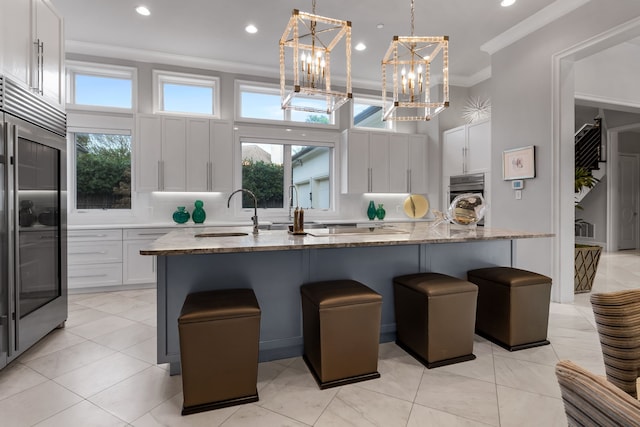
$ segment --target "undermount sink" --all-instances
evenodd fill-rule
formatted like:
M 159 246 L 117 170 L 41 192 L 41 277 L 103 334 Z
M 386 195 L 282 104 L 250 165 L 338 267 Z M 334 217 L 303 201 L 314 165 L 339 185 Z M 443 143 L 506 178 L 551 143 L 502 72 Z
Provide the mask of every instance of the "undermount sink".
M 314 230 L 311 232 L 306 233 L 316 237 L 355 235 L 380 235 L 403 234 L 408 234 L 407 231 L 384 227 L 366 227 L 362 228 L 350 227 L 337 227 L 333 228 L 329 228 L 321 230 Z
M 229 237 L 246 236 L 249 234 L 245 232 L 206 232 L 204 233 L 199 233 L 194 236 L 197 237 Z

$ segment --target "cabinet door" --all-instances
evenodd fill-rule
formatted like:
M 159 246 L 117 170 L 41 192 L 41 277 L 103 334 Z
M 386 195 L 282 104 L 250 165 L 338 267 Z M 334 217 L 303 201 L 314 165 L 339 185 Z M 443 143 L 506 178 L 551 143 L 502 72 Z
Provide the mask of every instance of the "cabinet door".
M 371 180 L 371 187 L 369 191 L 379 193 L 389 192 L 389 135 L 385 134 L 372 132 L 369 138 L 369 156 Z
M 467 132 L 467 145 L 468 149 L 466 158 L 467 164 L 467 173 L 472 173 L 483 172 L 491 170 L 491 121 L 487 121 L 469 125 Z
M 136 176 L 136 189 L 141 192 L 156 191 L 160 189 L 160 178 L 162 151 L 161 145 L 162 137 L 162 132 L 161 121 L 159 117 L 151 116 L 139 116 L 137 122 L 135 138 Z
M 389 191 L 393 193 L 401 193 L 409 191 L 409 185 L 408 181 L 409 175 L 409 135 L 405 134 L 389 135 Z
M 33 82 L 33 87 L 38 87 L 42 90 L 42 94 L 50 100 L 58 104 L 62 103 L 63 48 L 63 37 L 62 20 L 49 2 L 42 0 L 35 0 L 35 41 L 41 44 L 42 53 L 40 71 L 39 82 Z M 38 73 L 34 68 L 33 75 L 37 77 Z M 33 68 L 38 67 L 37 61 Z
M 358 131 L 349 131 L 343 135 L 342 144 L 342 182 L 342 193 L 364 193 L 369 192 L 369 136 L 368 132 Z
M 187 191 L 195 191 L 202 192 L 211 190 L 210 182 L 211 178 L 210 163 L 209 159 L 210 155 L 210 125 L 208 119 L 187 119 L 186 166 L 186 181 Z
M 233 167 L 234 163 L 233 148 L 233 127 L 231 122 L 210 121 L 210 133 L 211 137 L 210 146 L 210 151 L 211 155 L 210 160 L 210 191 L 229 192 L 233 190 Z
M 123 268 L 123 284 L 128 285 L 133 284 L 152 283 L 156 283 L 156 257 L 152 256 L 140 255 L 140 250 L 145 247 L 148 247 L 153 240 L 125 240 L 123 243 L 123 253 L 124 257 Z
M 163 117 L 162 122 L 162 140 L 161 189 L 164 191 L 186 191 L 186 118 Z
M 27 0 L 2 0 L 2 5 L 3 9 L 0 18 L 2 37 L 1 55 L 3 56 L 3 73 L 26 86 L 30 86 L 31 79 L 30 70 L 32 58 L 36 53 L 32 44 L 32 13 L 31 2 Z
M 409 135 L 409 176 L 410 180 L 409 187 L 409 191 L 413 193 L 424 194 L 428 192 L 427 186 L 428 144 L 428 140 L 426 135 Z
M 459 175 L 465 173 L 464 169 L 463 169 L 466 138 L 466 128 L 463 126 L 444 132 L 443 139 L 443 154 L 442 171 L 445 178 L 450 176 Z

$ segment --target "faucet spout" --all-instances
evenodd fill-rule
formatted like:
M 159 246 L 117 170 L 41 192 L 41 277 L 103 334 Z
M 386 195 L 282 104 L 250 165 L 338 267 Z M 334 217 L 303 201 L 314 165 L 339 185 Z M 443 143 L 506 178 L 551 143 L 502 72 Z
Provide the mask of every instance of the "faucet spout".
M 253 192 L 249 190 L 245 189 L 239 189 L 234 191 L 230 194 L 230 195 L 228 199 L 228 208 L 230 207 L 230 203 L 232 196 L 239 192 L 245 192 L 249 194 L 253 197 L 254 201 L 254 216 L 251 218 L 253 223 L 253 234 L 256 235 L 258 234 L 258 227 L 257 204 L 257 198 Z

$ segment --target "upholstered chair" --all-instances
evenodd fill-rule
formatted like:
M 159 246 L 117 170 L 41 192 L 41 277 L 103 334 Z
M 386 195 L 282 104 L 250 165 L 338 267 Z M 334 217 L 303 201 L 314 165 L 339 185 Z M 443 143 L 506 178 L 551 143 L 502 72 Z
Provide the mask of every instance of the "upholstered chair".
M 596 293 L 591 295 L 591 302 L 594 313 L 603 353 L 607 379 L 637 400 L 637 380 L 640 375 L 640 289 L 634 289 L 608 293 Z
M 569 426 L 635 426 L 640 425 L 640 402 L 634 399 L 604 378 L 595 375 L 568 360 L 564 360 L 557 363 L 555 371 L 561 391 L 562 397 Z

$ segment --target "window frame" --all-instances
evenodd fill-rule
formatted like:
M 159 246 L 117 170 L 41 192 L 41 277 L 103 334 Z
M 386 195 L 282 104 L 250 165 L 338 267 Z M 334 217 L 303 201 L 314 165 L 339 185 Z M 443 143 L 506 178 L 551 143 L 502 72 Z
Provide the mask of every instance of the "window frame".
M 133 67 L 68 60 L 65 62 L 66 68 L 66 85 L 67 89 L 65 98 L 66 100 L 65 108 L 70 110 L 121 113 L 132 113 L 137 111 L 138 92 L 137 83 L 137 68 Z M 97 77 L 129 79 L 131 82 L 131 108 L 116 107 L 85 104 L 75 104 L 75 98 L 76 94 L 75 79 L 76 75 L 85 75 Z
M 251 89 L 250 92 L 276 95 L 279 100 L 281 99 L 280 86 L 277 84 L 267 83 L 245 80 L 235 80 L 235 88 L 234 92 L 235 104 L 235 121 L 249 123 L 277 124 L 289 126 L 304 126 L 309 128 L 328 129 L 339 129 L 339 115 L 334 112 L 330 115 L 332 121 L 328 124 L 303 122 L 291 120 L 292 110 L 287 109 L 282 110 L 283 116 L 282 120 L 268 119 L 245 117 L 242 114 L 242 94 L 245 89 Z
M 330 207 L 326 209 L 320 209 L 306 210 L 307 214 L 312 213 L 313 219 L 333 218 L 339 211 L 339 195 L 338 156 L 340 135 L 333 132 L 323 132 L 311 130 L 295 130 L 291 129 L 255 127 L 246 126 L 237 128 L 234 138 L 234 158 L 239 160 L 234 162 L 234 188 L 242 188 L 242 143 L 254 143 L 315 146 L 329 147 L 331 149 L 329 157 L 329 185 L 331 193 L 329 199 Z M 283 184 L 284 196 L 282 208 L 258 208 L 259 218 L 265 218 L 269 220 L 288 220 L 288 212 L 286 188 L 290 185 L 291 177 L 286 172 Z M 235 217 L 243 217 L 248 213 L 253 213 L 253 208 L 242 208 L 242 197 L 235 197 L 232 201 Z M 291 170 L 291 156 L 285 155 L 283 159 L 285 170 Z
M 213 76 L 175 72 L 155 69 L 152 70 L 153 92 L 153 113 L 157 114 L 190 117 L 201 117 L 215 119 L 221 119 L 220 108 L 220 77 Z M 167 111 L 163 109 L 164 94 L 162 89 L 165 83 L 187 86 L 194 86 L 212 88 L 212 114 L 204 113 Z
M 387 132 L 396 130 L 395 122 L 390 120 L 386 122 L 386 126 L 384 128 L 380 128 L 364 126 L 355 126 L 355 115 L 354 111 L 356 103 L 374 106 L 378 106 L 384 108 L 383 104 L 382 99 L 374 96 L 366 95 L 358 95 L 354 94 L 351 103 L 351 122 L 350 127 L 353 129 L 361 129 L 375 131 L 385 131 Z

